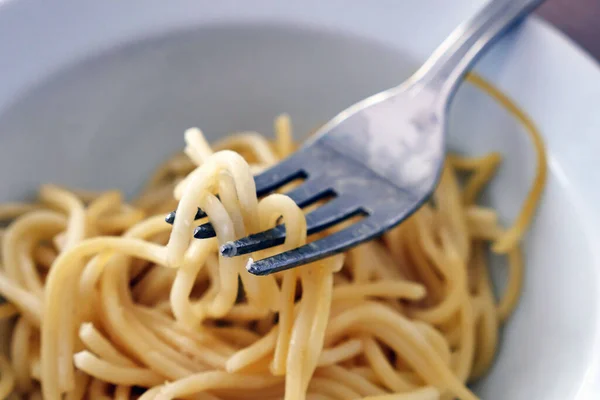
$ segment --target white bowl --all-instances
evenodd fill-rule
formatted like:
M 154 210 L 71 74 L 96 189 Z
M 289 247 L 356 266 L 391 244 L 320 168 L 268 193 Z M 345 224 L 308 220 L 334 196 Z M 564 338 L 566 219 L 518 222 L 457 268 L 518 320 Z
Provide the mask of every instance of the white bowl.
M 0 77 L 0 200 L 17 199 L 30 195 L 38 184 L 49 181 L 86 188 L 102 189 L 118 187 L 132 194 L 158 161 L 183 145 L 182 131 L 189 126 L 199 126 L 213 139 L 231 130 L 251 129 L 269 133 L 273 117 L 284 110 L 292 115 L 297 132 L 308 131 L 359 99 L 403 81 L 456 25 L 482 5 L 482 1 L 452 0 L 355 2 L 307 0 L 295 2 L 264 0 L 250 2 L 130 0 L 126 2 L 15 0 L 0 4 Z M 599 215 L 600 193 L 598 178 L 600 142 L 600 70 L 584 53 L 542 22 L 532 19 L 493 49 L 476 68 L 512 97 L 531 115 L 546 136 L 550 162 L 549 183 L 536 220 L 526 241 L 526 277 L 521 304 L 504 329 L 500 352 L 490 374 L 474 387 L 484 399 L 600 399 Z M 485 96 L 468 87 L 461 90 L 452 109 L 450 147 L 473 154 L 497 148 L 507 157 L 505 163 L 487 193 L 490 203 L 499 208 L 506 222 L 513 218 L 532 178 L 534 158 L 530 144 L 520 127 Z M 503 266 L 494 268 L 501 275 Z

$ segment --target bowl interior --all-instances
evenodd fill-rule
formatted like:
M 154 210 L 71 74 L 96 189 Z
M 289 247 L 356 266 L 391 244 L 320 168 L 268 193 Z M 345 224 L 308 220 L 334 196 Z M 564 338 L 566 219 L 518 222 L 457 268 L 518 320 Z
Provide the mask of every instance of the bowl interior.
M 256 130 L 270 135 L 273 117 L 282 112 L 290 113 L 298 138 L 359 99 L 403 81 L 417 66 L 411 55 L 362 39 L 329 32 L 281 26 L 223 25 L 179 32 L 128 44 L 75 63 L 40 81 L 0 111 L 0 201 L 31 197 L 39 183 L 51 182 L 89 189 L 119 188 L 132 195 L 157 163 L 183 146 L 183 130 L 198 125 L 211 140 L 235 130 Z M 585 375 L 590 360 L 596 312 L 592 257 L 582 224 L 566 182 L 558 174 L 560 166 L 552 163 L 549 182 L 539 214 L 525 242 L 526 267 L 525 282 L 520 306 L 504 328 L 500 351 L 491 372 L 473 387 L 484 399 L 572 399 Z M 514 218 L 531 182 L 535 164 L 534 152 L 523 130 L 501 108 L 468 85 L 460 90 L 451 109 L 449 146 L 466 154 L 479 154 L 496 149 L 506 158 L 497 176 L 485 193 L 486 201 L 498 209 L 506 223 Z M 494 260 L 494 279 L 501 290 L 505 268 L 502 260 Z M 550 155 L 560 149 L 549 149 Z

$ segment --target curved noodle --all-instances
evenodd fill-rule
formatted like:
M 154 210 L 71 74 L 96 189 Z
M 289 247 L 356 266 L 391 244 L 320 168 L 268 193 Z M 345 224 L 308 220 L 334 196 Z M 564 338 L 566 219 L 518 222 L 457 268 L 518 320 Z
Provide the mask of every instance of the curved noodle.
M 0 395 L 16 392 L 26 397 L 52 400 L 93 398 L 142 399 L 196 398 L 209 400 L 278 399 L 291 400 L 322 399 L 421 400 L 456 398 L 476 400 L 466 384 L 485 373 L 493 362 L 499 338 L 498 331 L 518 303 L 525 268 L 519 243 L 533 216 L 544 185 L 546 170 L 542 141 L 533 124 L 508 98 L 476 76 L 468 79 L 487 92 L 522 123 L 531 136 L 539 158 L 535 181 L 513 226 L 502 228 L 495 210 L 477 204 L 478 197 L 502 160 L 497 152 L 475 157 L 449 155 L 435 199 L 381 239 L 359 246 L 348 253 L 266 277 L 251 276 L 244 268 L 249 256 L 229 258 L 220 255 L 218 245 L 284 223 L 287 235 L 284 245 L 251 256 L 258 258 L 308 243 L 305 214 L 289 197 L 276 193 L 258 201 L 252 174 L 288 156 L 295 149 L 289 117 L 282 115 L 274 122 L 274 141 L 252 132 L 241 132 L 220 142 L 215 153 L 198 128 L 185 131 L 186 149 L 159 167 L 137 200 L 128 203 L 118 191 L 79 194 L 51 185 L 42 186 L 39 203 L 0 205 L 0 219 L 9 223 L 0 236 L 1 261 L 0 294 L 9 302 L 0 306 L 0 319 L 18 315 L 10 336 L 10 361 L 0 356 Z M 508 257 L 508 280 L 501 298 L 495 299 L 484 251 L 487 246 Z M 204 209 L 218 236 L 214 239 L 192 240 L 192 230 L 208 219 L 193 221 L 198 207 Z M 173 227 L 165 223 L 162 213 L 178 205 Z

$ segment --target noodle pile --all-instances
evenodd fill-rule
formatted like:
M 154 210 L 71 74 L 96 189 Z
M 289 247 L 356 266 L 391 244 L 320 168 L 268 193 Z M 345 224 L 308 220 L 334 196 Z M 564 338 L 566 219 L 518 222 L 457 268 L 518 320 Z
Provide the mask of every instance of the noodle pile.
M 0 397 L 59 399 L 203 399 L 312 400 L 353 399 L 388 400 L 477 399 L 465 384 L 483 375 L 495 358 L 499 329 L 518 302 L 523 270 L 520 241 L 532 217 L 545 180 L 545 160 L 541 141 L 530 121 L 501 94 L 477 77 L 470 77 L 509 109 L 530 130 L 539 155 L 536 181 L 515 224 L 507 230 L 500 226 L 495 210 L 476 204 L 477 196 L 501 162 L 497 153 L 476 157 L 449 156 L 434 198 L 403 224 L 378 239 L 338 256 L 270 276 L 256 277 L 244 271 L 248 257 L 225 258 L 218 254 L 219 244 L 284 223 L 289 234 L 283 246 L 252 255 L 256 260 L 307 242 L 304 213 L 285 195 L 273 194 L 258 201 L 252 176 L 295 151 L 288 117 L 282 116 L 275 121 L 276 140 L 272 142 L 253 132 L 235 133 L 211 148 L 197 128 L 186 131 L 186 149 L 162 165 L 136 200 L 128 204 L 116 190 L 100 193 L 70 191 L 53 185 L 42 186 L 37 204 L 6 204 L 0 207 L 0 219 L 9 222 L 1 237 L 0 294 L 8 301 L 0 306 L 0 318 L 15 317 L 8 356 L 0 356 Z M 489 244 L 496 253 L 507 255 L 509 279 L 499 301 L 494 297 L 485 255 Z M 198 206 L 206 211 L 218 237 L 205 240 L 192 240 L 193 227 L 207 221 L 193 221 Z M 177 219 L 172 227 L 163 221 L 166 213 L 177 207 Z

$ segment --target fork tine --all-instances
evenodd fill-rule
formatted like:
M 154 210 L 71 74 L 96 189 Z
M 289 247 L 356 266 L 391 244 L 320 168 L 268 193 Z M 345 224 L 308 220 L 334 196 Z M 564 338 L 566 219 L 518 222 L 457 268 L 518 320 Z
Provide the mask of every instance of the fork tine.
M 198 220 L 207 217 L 206 213 L 200 208 L 198 208 L 194 218 L 194 220 Z M 173 224 L 175 219 L 176 213 L 176 211 L 173 211 L 167 215 L 165 219 L 166 223 Z
M 278 225 L 272 229 L 247 236 L 247 237 L 231 242 L 226 243 L 222 245 L 220 250 L 222 255 L 229 257 L 232 257 L 257 251 L 282 244 L 284 241 L 286 236 L 285 225 Z
M 255 275 L 266 275 L 285 270 L 301 265 L 316 261 L 343 251 L 353 246 L 366 241 L 381 233 L 383 229 L 371 216 L 366 218 L 342 230 L 324 238 L 292 250 L 281 253 L 255 262 L 250 260 L 246 268 L 251 273 Z
M 276 189 L 298 178 L 305 178 L 308 176 L 302 167 L 304 157 L 303 156 L 304 152 L 301 150 L 284 160 L 258 175 L 254 177 L 257 195 L 259 197 L 263 196 Z
M 205 223 L 195 228 L 193 233 L 193 237 L 197 239 L 205 239 L 209 238 L 217 236 L 216 235 L 214 228 L 211 223 Z
M 291 198 L 300 208 L 302 208 L 326 197 L 335 195 L 335 191 L 326 184 L 326 180 L 317 178 L 307 180 L 295 188 L 286 193 L 285 194 Z
M 298 178 L 307 177 L 305 171 L 298 167 L 298 154 L 293 154 L 292 156 L 258 175 L 254 177 L 255 181 L 257 196 L 260 197 L 276 189 L 277 188 Z M 166 216 L 165 221 L 170 224 L 173 224 L 176 216 L 176 211 L 173 211 Z M 207 216 L 204 211 L 199 208 L 193 220 L 198 220 Z M 207 230 L 206 236 L 202 236 L 202 238 L 214 237 L 214 230 Z
M 195 215 L 194 220 L 198 220 L 207 217 L 207 215 L 199 206 Z M 169 213 L 165 219 L 166 223 L 173 224 L 176 216 L 176 211 L 171 211 L 173 212 Z M 220 198 L 218 194 L 215 196 L 219 199 Z
M 318 208 L 306 216 L 307 228 L 307 235 L 314 234 L 345 220 L 362 212 L 360 206 L 350 197 L 339 197 Z M 221 253 L 226 256 L 231 257 L 238 255 L 245 254 L 265 249 L 279 245 L 284 242 L 286 236 L 285 225 L 279 225 L 272 229 L 254 234 L 238 240 L 224 244 L 221 248 Z
M 312 179 L 306 181 L 296 188 L 287 193 L 286 194 L 301 208 L 323 198 L 327 197 L 329 195 L 334 195 L 334 191 L 326 186 L 321 179 Z M 194 231 L 194 237 L 198 239 L 204 239 L 213 237 L 216 235 L 215 231 L 210 222 L 209 222 L 197 227 Z M 266 236 L 264 240 L 268 240 Z

